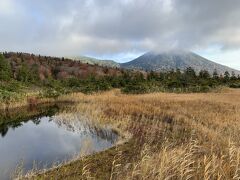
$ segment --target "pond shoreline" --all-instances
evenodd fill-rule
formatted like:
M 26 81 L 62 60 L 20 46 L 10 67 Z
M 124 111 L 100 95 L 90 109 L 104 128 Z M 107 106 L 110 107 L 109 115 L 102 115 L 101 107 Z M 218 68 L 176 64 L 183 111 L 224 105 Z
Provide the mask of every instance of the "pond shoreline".
M 118 134 L 119 138 L 113 147 L 109 148 L 105 150 L 94 153 L 95 154 L 88 155 L 81 157 L 77 156 L 77 158 L 74 158 L 60 164 L 55 167 L 50 168 L 41 170 L 36 172 L 31 171 L 24 176 L 17 177 L 20 178 L 26 178 L 31 179 L 49 172 L 54 171 L 58 168 L 59 168 L 70 165 L 73 163 L 81 161 L 84 159 L 97 156 L 103 153 L 103 154 L 108 153 L 108 151 L 112 152 L 115 148 L 123 145 L 127 143 L 131 138 L 131 136 L 125 132 L 121 132 L 121 130 L 113 127 L 112 129 L 114 132 Z M 20 106 L 11 106 L 10 104 L 9 108 L 1 109 L 0 108 L 0 112 L 4 113 L 20 111 L 24 108 L 27 109 L 37 109 L 41 107 L 46 107 L 53 106 L 57 104 L 59 105 L 60 103 L 63 108 L 66 104 L 71 106 L 72 105 L 78 102 L 78 101 L 66 99 L 59 97 L 59 99 L 43 99 L 37 103 L 33 105 L 25 103 L 20 103 L 19 102 Z M 33 116 L 38 116 L 39 114 L 37 113 Z M 10 122 L 2 122 L 4 123 L 8 123 Z
M 38 178 L 43 176 L 44 178 L 45 174 L 50 174 L 53 172 L 57 171 L 61 168 L 63 168 L 66 166 L 72 166 L 72 164 L 79 163 L 84 163 L 84 161 L 89 160 L 93 160 L 98 159 L 103 156 L 111 156 L 113 152 L 114 153 L 116 153 L 119 151 L 119 147 L 121 149 L 126 149 L 130 148 L 129 143 L 130 142 L 132 141 L 132 137 L 131 137 L 128 135 L 124 135 L 118 131 L 117 132 L 119 136 L 121 138 L 117 140 L 113 146 L 107 149 L 93 153 L 88 155 L 80 156 L 79 155 L 65 162 L 61 163 L 56 166 L 47 169 L 43 169 L 39 171 L 35 171 L 31 172 L 31 171 L 25 175 L 21 177 L 19 177 L 17 178 L 23 179 L 27 178 L 28 179 L 33 179 Z M 116 131 L 116 129 L 112 129 L 115 131 Z M 130 137 L 125 137 L 128 136 Z
M 33 104 L 32 104 L 25 99 L 17 102 L 13 102 L 7 103 L 0 102 L 0 104 L 3 104 L 0 107 L 0 112 L 2 111 L 13 110 L 26 107 L 34 107 L 46 105 L 46 106 L 55 104 L 60 103 L 73 103 L 73 101 L 68 101 L 70 100 L 66 101 L 66 100 L 64 101 L 56 99 L 43 98 L 41 99 L 37 99 L 37 101 Z

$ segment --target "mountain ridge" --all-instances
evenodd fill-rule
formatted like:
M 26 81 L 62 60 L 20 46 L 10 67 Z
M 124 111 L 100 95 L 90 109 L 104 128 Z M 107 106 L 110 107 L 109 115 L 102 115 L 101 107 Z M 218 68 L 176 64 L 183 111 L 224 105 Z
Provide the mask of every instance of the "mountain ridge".
M 190 51 L 178 50 L 175 50 L 171 51 L 157 52 L 151 51 L 146 53 L 131 61 L 124 63 L 120 64 L 122 68 L 133 69 L 137 69 L 149 71 L 165 71 L 173 69 L 179 69 L 182 71 L 189 67 L 192 67 L 196 72 L 200 72 L 202 70 L 206 70 L 210 72 L 212 75 L 215 70 L 216 69 L 219 74 L 224 74 L 226 70 L 227 71 L 232 72 L 239 75 L 240 71 L 218 63 L 216 63 L 205 58 L 197 54 Z
M 115 68 L 119 68 L 120 66 L 121 65 L 113 60 L 104 60 L 90 57 L 86 56 L 76 56 L 74 57 L 68 57 L 71 59 L 77 61 L 81 61 L 79 62 L 87 64 L 96 65 L 94 64 L 101 66 Z

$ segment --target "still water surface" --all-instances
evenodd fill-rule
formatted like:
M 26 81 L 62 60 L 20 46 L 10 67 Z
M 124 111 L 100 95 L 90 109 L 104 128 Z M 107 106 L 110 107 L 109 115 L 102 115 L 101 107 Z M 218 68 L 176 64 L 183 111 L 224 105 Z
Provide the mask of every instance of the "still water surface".
M 89 154 L 106 149 L 114 145 L 118 138 L 117 134 L 110 129 L 102 129 L 84 122 L 78 121 L 77 125 L 68 124 L 57 120 L 57 117 L 43 116 L 19 123 L 14 126 L 8 127 L 8 125 L 1 125 L 0 130 L 0 179 L 9 179 L 16 167 L 16 166 L 20 164 L 25 172 L 26 172 L 36 166 L 39 169 L 47 168 L 51 167 L 53 163 L 59 163 L 70 159 L 75 155 L 80 154 L 78 153 Z

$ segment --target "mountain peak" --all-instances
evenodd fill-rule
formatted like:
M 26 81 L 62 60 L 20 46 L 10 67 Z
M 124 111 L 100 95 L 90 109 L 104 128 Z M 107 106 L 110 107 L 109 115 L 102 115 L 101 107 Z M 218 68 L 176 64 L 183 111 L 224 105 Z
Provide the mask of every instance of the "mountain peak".
M 201 70 L 206 70 L 212 73 L 216 70 L 217 70 L 219 74 L 224 74 L 225 71 L 234 72 L 237 74 L 240 74 L 240 71 L 231 68 L 211 61 L 207 59 L 200 56 L 193 52 L 180 49 L 170 49 L 172 50 L 158 51 L 150 51 L 135 59 L 129 62 L 121 64 L 121 67 L 131 69 L 137 69 L 151 71 L 149 70 L 158 71 L 164 71 L 173 69 L 177 69 L 184 70 L 189 67 L 192 67 L 197 73 Z

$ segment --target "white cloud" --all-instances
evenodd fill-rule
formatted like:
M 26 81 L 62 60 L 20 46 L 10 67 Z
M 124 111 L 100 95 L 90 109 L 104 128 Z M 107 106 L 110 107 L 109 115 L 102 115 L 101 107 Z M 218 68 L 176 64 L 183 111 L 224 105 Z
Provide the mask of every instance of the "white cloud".
M 9 15 L 14 14 L 15 5 L 13 1 L 11 0 L 1 0 L 0 3 L 0 15 Z
M 67 1 L 59 0 L 43 0 L 39 1 L 25 0 L 0 0 L 0 19 L 1 23 L 0 34 L 1 39 L 0 50 L 17 51 L 23 51 L 53 55 L 77 55 L 83 53 L 89 53 L 101 55 L 108 54 L 121 54 L 131 52 L 142 52 L 154 49 L 179 48 L 203 50 L 216 44 L 220 44 L 222 48 L 217 54 L 230 53 L 240 48 L 240 13 L 239 9 L 240 5 L 240 0 L 210 0 L 147 0 L 125 0 L 121 1 L 117 0 L 71 0 Z M 232 60 L 234 65 L 236 68 L 237 61 Z

